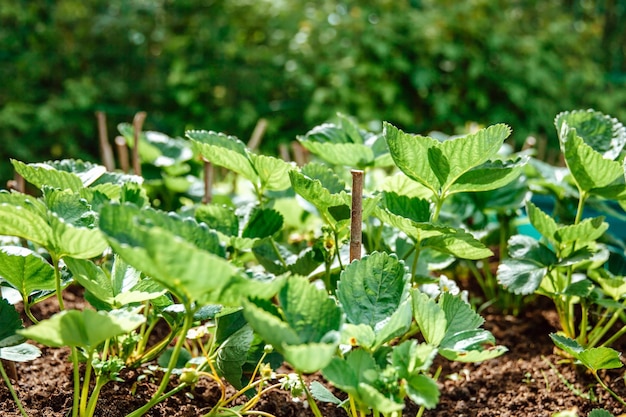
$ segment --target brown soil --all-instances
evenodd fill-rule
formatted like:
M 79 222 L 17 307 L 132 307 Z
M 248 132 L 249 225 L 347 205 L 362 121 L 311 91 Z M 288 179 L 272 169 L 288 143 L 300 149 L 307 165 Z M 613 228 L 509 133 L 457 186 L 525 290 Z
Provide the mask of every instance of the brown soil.
M 509 347 L 509 352 L 502 357 L 479 364 L 451 363 L 440 359 L 436 365 L 443 367 L 440 378 L 441 398 L 437 409 L 424 412 L 424 417 L 469 417 L 550 416 L 558 411 L 575 410 L 580 417 L 586 416 L 595 408 L 603 408 L 617 416 L 626 412 L 616 400 L 595 383 L 595 379 L 581 368 L 560 362 L 562 358 L 553 352 L 553 345 L 548 335 L 555 330 L 556 315 L 545 305 L 528 308 L 521 318 L 496 314 L 484 314 L 487 329 L 492 331 L 498 342 Z M 17 364 L 19 379 L 14 385 L 30 417 L 66 417 L 71 409 L 72 375 L 67 349 L 44 348 L 42 357 L 32 362 Z M 142 370 L 125 370 L 121 375 L 125 383 L 107 383 L 101 394 L 96 413 L 97 417 L 123 417 L 146 402 L 156 388 L 156 381 L 145 377 L 137 380 Z M 215 384 L 201 381 L 194 389 L 174 396 L 150 410 L 146 415 L 152 417 L 193 417 L 205 415 L 211 408 L 218 394 Z M 265 395 L 256 409 L 281 417 L 313 416 L 302 401 L 293 401 L 287 393 L 278 390 Z M 601 371 L 602 379 L 621 396 L 626 398 L 626 387 L 623 370 Z M 16 417 L 20 415 L 5 385 L 0 383 L 0 415 L 4 417 Z M 51 299 L 37 305 L 36 315 L 43 318 L 56 310 L 55 301 Z M 85 302 L 75 293 L 66 290 L 67 308 L 82 308 Z M 319 404 L 324 417 L 347 416 L 341 408 Z M 566 378 L 576 389 L 593 396 L 595 402 L 582 398 L 565 385 L 561 378 Z M 403 415 L 414 417 L 419 409 L 413 404 L 408 404 Z M 622 353 L 626 347 L 626 340 L 615 346 Z

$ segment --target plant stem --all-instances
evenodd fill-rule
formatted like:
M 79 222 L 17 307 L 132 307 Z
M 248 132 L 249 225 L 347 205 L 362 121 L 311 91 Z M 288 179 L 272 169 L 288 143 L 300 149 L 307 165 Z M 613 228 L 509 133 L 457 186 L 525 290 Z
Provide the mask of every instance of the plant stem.
M 28 416 L 16 392 L 13 387 L 9 378 L 2 364 L 2 361 L 0 361 L 0 373 L 6 385 L 20 412 L 23 417 L 28 417 Z
M 352 197 L 350 247 L 350 262 L 361 259 L 362 229 L 362 204 L 363 182 L 363 170 L 352 170 L 351 172 L 353 181 L 352 188 Z
M 73 346 L 71 349 L 71 353 L 73 366 L 73 380 L 74 390 L 72 410 L 72 417 L 78 417 L 79 405 L 80 385 L 79 362 L 77 348 Z
M 89 399 L 89 395 L 90 381 L 92 369 L 91 361 L 93 360 L 93 350 L 89 350 L 87 353 L 87 359 L 85 369 L 85 373 L 83 381 L 82 391 L 80 399 L 80 409 L 79 413 L 81 417 L 87 417 L 86 410 L 87 412 L 87 404 Z
M 166 371 L 162 378 L 161 382 L 157 391 L 153 394 L 153 398 L 143 406 L 127 415 L 127 417 L 139 417 L 155 405 L 167 398 L 172 394 L 167 394 L 162 396 L 166 389 L 182 348 L 185 341 L 185 336 L 192 325 L 194 313 L 191 307 L 190 303 L 185 303 L 185 316 L 182 329 L 180 333 L 179 338 L 174 348 Z M 186 386 L 186 384 L 182 384 L 181 385 Z
M 64 302 L 62 297 L 61 278 L 59 269 L 59 265 L 60 259 L 56 255 L 51 253 L 52 260 L 55 280 L 55 289 L 60 310 L 61 311 L 65 310 L 64 306 Z
M 618 395 L 605 384 L 599 376 L 598 377 L 597 371 L 593 372 L 592 372 L 594 376 L 601 386 L 615 398 L 618 402 L 624 406 L 626 406 L 626 402 Z
M 618 331 L 600 346 L 605 347 L 606 347 L 610 346 L 623 335 L 626 333 L 626 325 L 625 325 Z
M 307 401 L 309 405 L 311 410 L 315 417 L 323 417 L 308 388 L 304 382 L 302 378 L 302 374 L 298 373 L 299 380 L 303 387 L 306 395 Z

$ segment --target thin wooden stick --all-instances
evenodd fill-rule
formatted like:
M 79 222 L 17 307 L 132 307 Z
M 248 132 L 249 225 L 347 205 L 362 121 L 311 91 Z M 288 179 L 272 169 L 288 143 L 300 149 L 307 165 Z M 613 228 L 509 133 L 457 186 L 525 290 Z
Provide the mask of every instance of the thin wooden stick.
M 204 194 L 202 202 L 205 204 L 210 204 L 212 201 L 212 189 L 214 172 L 213 167 L 210 161 L 209 161 L 204 158 L 202 158 L 204 165 Z
M 351 170 L 352 178 L 353 182 L 352 187 L 352 198 L 351 221 L 350 255 L 350 262 L 361 259 L 362 229 L 362 204 L 363 182 L 363 178 L 364 172 L 361 170 Z
M 106 124 L 106 117 L 105 113 L 101 111 L 97 111 L 96 115 L 98 126 L 99 137 L 99 141 L 101 156 L 103 164 L 108 171 L 113 171 L 115 168 L 115 164 L 114 160 L 113 151 L 108 139 L 107 129 Z
M 141 176 L 141 168 L 139 156 L 139 142 L 140 134 L 142 130 L 143 124 L 147 115 L 146 112 L 137 112 L 133 120 L 134 145 L 132 150 L 133 170 L 135 175 Z
M 114 140 L 118 156 L 118 158 L 121 170 L 125 173 L 127 173 L 129 169 L 129 160 L 128 149 L 127 144 L 125 138 L 121 136 L 117 136 Z
M 248 143 L 248 148 L 251 150 L 256 150 L 259 146 L 262 138 L 266 130 L 268 123 L 266 119 L 262 118 L 258 120 L 258 121 L 254 129 L 250 139 Z
M 290 162 L 291 160 L 288 147 L 285 143 L 281 143 L 280 145 L 279 143 L 279 154 L 281 158 L 282 159 L 287 162 Z

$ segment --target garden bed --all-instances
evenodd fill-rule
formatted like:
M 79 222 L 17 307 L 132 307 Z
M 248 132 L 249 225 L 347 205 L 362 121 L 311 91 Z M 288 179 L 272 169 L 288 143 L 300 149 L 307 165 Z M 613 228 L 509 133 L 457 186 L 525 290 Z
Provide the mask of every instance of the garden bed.
M 493 333 L 498 343 L 509 347 L 509 352 L 502 356 L 479 364 L 455 363 L 441 359 L 442 372 L 438 382 L 441 390 L 440 402 L 436 409 L 424 412 L 425 417 L 467 417 L 550 416 L 555 413 L 570 410 L 577 411 L 579 416 L 585 416 L 594 408 L 603 408 L 617 416 L 626 411 L 582 369 L 559 363 L 562 357 L 554 353 L 554 345 L 548 335 L 555 330 L 558 320 L 555 313 L 543 299 L 538 299 L 521 317 L 493 313 L 483 314 L 486 320 L 485 327 Z M 43 355 L 35 361 L 17 365 L 20 380 L 14 385 L 30 417 L 65 417 L 71 408 L 72 396 L 72 365 L 68 357 L 70 349 L 42 347 Z M 122 417 L 145 403 L 156 389 L 157 384 L 147 378 L 137 378 L 143 373 L 139 370 L 124 370 L 120 376 L 126 381 L 122 383 L 113 382 L 106 385 L 100 397 L 96 413 L 97 417 Z M 194 417 L 203 415 L 214 405 L 219 394 L 216 385 L 203 381 L 192 390 L 179 394 L 156 406 L 145 415 L 151 417 Z M 256 409 L 270 413 L 278 417 L 295 417 L 312 415 L 306 407 L 306 401 L 293 401 L 288 392 L 276 390 L 263 397 Z M 622 397 L 626 396 L 626 387 L 621 370 L 604 371 L 604 380 Z M 18 417 L 19 413 L 5 386 L 0 384 L 0 407 L 3 417 Z M 80 295 L 80 289 L 72 287 L 65 294 L 67 308 L 84 308 L 86 304 Z M 53 314 L 58 308 L 55 297 L 36 305 L 35 316 L 44 317 Z M 332 405 L 319 404 L 324 417 L 346 416 L 345 411 Z M 595 401 L 584 399 L 563 383 L 561 376 L 573 383 L 574 388 L 586 394 L 593 393 Z M 419 408 L 409 401 L 403 415 L 414 416 Z M 623 351 L 626 346 L 623 342 L 616 349 Z M 311 379 L 319 379 L 318 375 L 312 375 Z

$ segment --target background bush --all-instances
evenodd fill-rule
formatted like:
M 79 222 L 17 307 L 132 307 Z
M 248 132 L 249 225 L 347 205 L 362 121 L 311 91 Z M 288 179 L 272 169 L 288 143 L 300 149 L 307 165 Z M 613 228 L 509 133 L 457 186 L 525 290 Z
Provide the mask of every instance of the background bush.
M 111 135 L 119 122 L 129 122 L 138 110 L 149 112 L 145 128 L 180 136 L 188 127 L 224 131 L 246 140 L 260 117 L 269 119 L 263 150 L 270 153 L 279 142 L 289 141 L 340 111 L 352 115 L 374 127 L 385 119 L 407 130 L 424 133 L 434 129 L 450 132 L 470 121 L 486 124 L 504 121 L 513 127 L 515 140 L 521 143 L 528 134 L 553 136 L 553 118 L 560 110 L 593 107 L 626 122 L 626 24 L 626 7 L 620 1 L 553 0 L 464 0 L 373 0 L 358 2 L 317 1 L 231 0 L 51 0 L 34 2 L 23 0 L 0 4 L 0 179 L 3 183 L 12 175 L 8 157 L 31 161 L 63 157 L 97 158 L 95 110 L 107 112 Z

